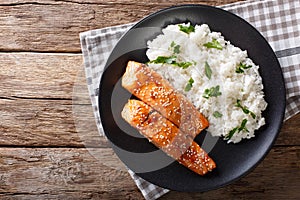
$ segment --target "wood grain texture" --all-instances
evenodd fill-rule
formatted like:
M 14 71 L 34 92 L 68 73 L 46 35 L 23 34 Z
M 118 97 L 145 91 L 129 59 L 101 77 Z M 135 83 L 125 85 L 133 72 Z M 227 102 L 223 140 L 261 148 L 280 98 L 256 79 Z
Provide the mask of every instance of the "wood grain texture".
M 24 199 L 58 199 L 62 198 L 71 199 L 121 199 L 142 199 L 141 195 L 126 171 L 122 170 L 118 170 L 106 165 L 106 159 L 109 160 L 114 157 L 112 150 L 103 148 L 102 151 L 106 152 L 106 156 L 100 161 L 91 156 L 86 149 L 65 149 L 45 148 L 41 149 L 37 148 L 20 148 L 16 149 L 8 148 L 1 148 L 0 151 L 0 197 L 11 197 L 13 193 L 17 198 Z M 278 147 L 273 149 L 263 162 L 250 174 L 231 185 L 220 189 L 204 193 L 186 193 L 172 192 L 161 199 L 218 199 L 222 196 L 222 199 L 280 199 L 288 196 L 291 200 L 299 197 L 300 165 L 299 161 L 300 155 L 300 147 Z
M 97 146 L 98 147 L 107 146 L 104 138 L 99 137 L 94 118 L 91 109 L 91 105 L 77 105 L 77 111 L 81 110 L 81 112 L 74 115 L 73 110 L 72 101 L 62 101 L 50 100 L 52 101 L 20 99 L 14 100 L 0 99 L 1 114 L 0 129 L 1 134 L 0 141 L 0 146 L 48 146 L 59 147 L 57 146 L 72 147 Z M 80 116 L 77 119 L 76 116 Z
M 95 0 L 91 1 L 85 1 L 81 0 L 77 1 L 68 0 L 62 1 L 44 1 L 40 0 L 34 1 L 16 1 L 11 0 L 0 3 L 0 51 L 27 51 L 50 52 L 80 52 L 79 33 L 84 31 L 132 22 L 139 20 L 151 13 L 173 5 L 198 3 L 196 4 L 202 4 L 219 5 L 234 2 L 237 0 L 215 0 L 211 1 L 207 0 L 197 1 L 194 0 L 190 1 L 185 0 L 181 1 L 152 1 L 148 0 L 144 1 L 133 0 L 131 1 L 127 0 L 99 1 Z
M 10 196 L 15 193 L 17 198 L 23 197 L 27 199 L 35 196 L 35 199 L 47 198 L 51 197 L 57 199 L 64 197 L 75 199 L 88 199 L 92 197 L 99 199 L 107 198 L 118 199 L 121 195 L 128 199 L 133 192 L 137 197 L 141 198 L 141 193 L 140 195 L 132 180 L 126 170 L 120 170 L 106 165 L 106 160 L 114 159 L 119 163 L 111 149 L 102 149 L 102 156 L 100 161 L 96 159 L 85 149 L 39 149 L 21 148 L 17 149 L 11 148 L 1 148 L 0 151 L 0 197 Z
M 77 81 L 77 76 L 82 69 L 83 63 L 82 55 L 78 54 L 52 54 L 30 53 L 0 53 L 0 66 L 1 70 L 0 72 L 1 84 L 0 97 L 15 97 L 38 98 L 47 98 L 68 99 L 68 100 L 72 99 L 72 95 L 74 83 Z
M 79 33 L 88 30 L 137 21 L 151 13 L 173 5 L 198 3 L 198 4 L 220 5 L 239 1 L 237 0 L 164 0 L 160 1 L 114 0 L 107 1 L 103 0 L 5 0 L 0 2 L 0 116 L 0 199 L 116 199 L 144 199 L 123 165 L 115 155 L 106 140 L 99 136 L 95 123 L 87 91 L 80 52 Z M 284 123 L 274 147 L 261 164 L 252 172 L 245 177 L 229 186 L 205 193 L 192 193 L 170 192 L 160 199 L 295 199 L 299 199 L 300 177 L 300 141 L 299 137 L 300 129 L 300 113 Z

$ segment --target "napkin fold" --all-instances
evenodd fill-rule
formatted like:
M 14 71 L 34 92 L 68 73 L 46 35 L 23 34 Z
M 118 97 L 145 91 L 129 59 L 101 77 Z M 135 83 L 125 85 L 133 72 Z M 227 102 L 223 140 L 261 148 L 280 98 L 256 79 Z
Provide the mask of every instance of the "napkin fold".
M 221 6 L 219 7 L 241 17 L 247 21 L 257 29 L 264 36 L 271 46 L 275 53 L 280 63 L 285 81 L 286 91 L 286 104 L 285 121 L 300 111 L 300 1 L 288 0 L 265 0 L 261 1 L 251 0 Z M 99 82 L 107 59 L 114 46 L 121 37 L 134 23 L 98 29 L 80 33 L 80 38 L 86 76 L 89 93 L 98 129 L 100 135 L 105 137 L 98 110 Z M 146 200 L 154 200 L 160 197 L 169 191 L 169 190 L 154 185 L 141 178 L 129 169 L 129 173 L 142 193 Z

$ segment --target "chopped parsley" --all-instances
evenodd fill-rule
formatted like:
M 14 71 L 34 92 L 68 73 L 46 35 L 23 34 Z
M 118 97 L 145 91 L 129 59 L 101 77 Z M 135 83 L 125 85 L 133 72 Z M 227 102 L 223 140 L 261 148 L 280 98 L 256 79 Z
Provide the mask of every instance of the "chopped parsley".
M 181 63 L 176 63 L 175 65 L 183 69 L 185 69 L 194 64 L 190 62 L 179 62 Z
M 190 32 L 195 32 L 195 27 L 191 25 L 187 25 L 189 26 L 179 24 L 178 26 L 179 26 L 180 31 L 184 32 L 188 34 L 192 33 Z
M 244 131 L 249 132 L 249 131 L 246 127 L 247 119 L 243 119 L 243 120 L 240 126 L 236 127 L 229 131 L 228 135 L 224 138 L 227 139 L 231 139 L 234 134 L 238 131 L 238 133 L 242 131 Z
M 150 61 L 150 63 L 159 64 L 175 64 L 176 62 L 176 58 L 178 57 L 174 56 L 159 56 L 154 60 Z
M 180 52 L 180 45 L 176 45 L 175 47 L 174 45 L 173 53 L 175 54 L 179 54 Z
M 173 40 L 170 45 L 171 48 L 173 48 L 176 44 Z
M 205 47 L 210 48 L 214 48 L 220 50 L 224 49 L 223 48 L 221 44 L 217 41 L 218 40 L 214 38 L 213 37 L 212 42 L 208 42 L 204 44 Z
M 176 61 L 177 57 L 173 55 L 171 56 L 159 56 L 154 60 L 153 60 L 148 63 L 161 64 L 169 64 L 180 67 L 181 68 L 185 69 L 194 64 L 190 62 L 178 62 Z
M 179 54 L 180 52 L 180 45 L 177 45 L 173 40 L 172 43 L 170 45 L 169 50 L 172 50 L 173 52 L 173 54 Z
M 247 69 L 251 68 L 252 66 L 253 65 L 248 65 L 241 63 L 236 67 L 236 73 L 244 73 L 244 70 Z
M 216 110 L 213 114 L 214 117 L 217 118 L 221 118 L 223 116 L 222 113 L 221 113 L 217 111 Z
M 229 131 L 229 133 L 225 138 L 227 139 L 231 139 L 232 137 L 238 129 L 238 127 L 235 127 L 235 128 Z
M 220 87 L 218 84 L 216 87 L 212 87 L 208 89 L 205 89 L 203 96 L 204 98 L 208 99 L 210 97 L 216 97 L 221 95 L 222 93 L 219 91 Z
M 186 86 L 185 87 L 184 91 L 188 92 L 189 91 L 190 91 L 192 87 L 194 82 L 193 78 L 190 78 Z
M 210 66 L 206 60 L 205 65 L 205 74 L 209 80 L 210 78 L 211 80 L 212 71 L 210 67 Z
M 238 98 L 235 106 L 242 109 L 242 111 L 246 114 L 250 114 L 253 119 L 257 118 L 256 117 L 256 116 L 253 112 L 248 109 L 248 107 L 244 106 L 241 105 L 241 100 L 239 99 Z
M 246 127 L 247 119 L 243 119 L 243 120 L 240 127 L 238 128 L 238 132 L 245 130 L 243 131 L 249 132 L 249 131 Z

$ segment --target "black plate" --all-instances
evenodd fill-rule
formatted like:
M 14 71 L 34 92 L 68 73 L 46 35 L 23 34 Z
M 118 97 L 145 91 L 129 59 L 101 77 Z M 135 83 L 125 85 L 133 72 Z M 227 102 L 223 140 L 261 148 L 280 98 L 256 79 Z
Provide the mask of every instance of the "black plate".
M 251 170 L 264 158 L 271 148 L 279 132 L 284 115 L 285 107 L 285 88 L 281 69 L 276 56 L 267 42 L 258 31 L 241 18 L 224 10 L 213 7 L 201 5 L 185 5 L 162 10 L 143 19 L 127 32 L 119 41 L 112 52 L 108 60 L 101 80 L 99 100 L 101 118 L 105 133 L 111 142 L 116 153 L 123 162 L 140 176 L 150 182 L 168 189 L 180 191 L 195 191 L 200 192 L 218 188 L 240 178 Z M 182 22 L 190 22 L 194 24 L 208 24 L 212 30 L 220 32 L 234 45 L 248 51 L 249 56 L 256 64 L 260 65 L 260 71 L 263 81 L 265 96 L 268 106 L 263 115 L 266 120 L 266 125 L 256 132 L 256 137 L 250 140 L 243 141 L 237 144 L 229 144 L 219 138 L 209 154 L 216 161 L 217 169 L 203 177 L 196 174 L 170 159 L 141 136 L 122 119 L 120 113 L 124 105 L 129 98 L 134 98 L 120 86 L 120 79 L 125 70 L 126 64 L 129 60 L 144 62 L 148 61 L 146 55 L 146 41 L 154 38 L 161 33 L 161 29 L 168 25 Z M 201 143 L 206 133 L 201 133 L 197 141 Z M 214 140 L 208 136 L 209 141 Z

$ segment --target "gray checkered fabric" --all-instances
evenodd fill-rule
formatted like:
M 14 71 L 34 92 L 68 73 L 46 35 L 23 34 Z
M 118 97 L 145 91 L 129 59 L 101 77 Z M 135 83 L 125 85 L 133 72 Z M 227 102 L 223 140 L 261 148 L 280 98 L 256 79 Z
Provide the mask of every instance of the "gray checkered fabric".
M 275 52 L 278 59 L 281 65 L 286 86 L 286 97 L 287 101 L 285 119 L 285 121 L 300 111 L 300 1 L 290 0 L 266 0 L 258 1 L 250 0 L 222 6 L 220 7 L 235 14 L 243 18 L 259 30 L 269 43 Z M 119 39 L 133 24 L 123 25 L 88 31 L 80 34 L 80 37 L 86 75 L 89 93 L 100 135 L 104 136 L 98 110 L 99 82 L 106 61 L 112 49 Z M 128 169 L 131 176 L 142 193 L 146 200 L 153 200 L 158 198 L 170 190 L 159 187 L 148 182 L 139 177 Z

